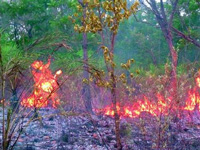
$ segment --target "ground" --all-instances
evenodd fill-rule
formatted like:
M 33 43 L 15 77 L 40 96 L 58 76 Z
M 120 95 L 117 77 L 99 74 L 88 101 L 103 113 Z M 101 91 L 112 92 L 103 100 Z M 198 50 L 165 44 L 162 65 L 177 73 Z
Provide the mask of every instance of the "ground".
M 31 122 L 29 126 L 25 129 L 13 150 L 115 150 L 115 146 L 116 144 L 115 140 L 113 119 L 110 117 L 101 115 L 85 116 L 87 115 L 71 116 L 67 117 L 60 114 L 59 110 L 49 108 L 45 108 L 38 111 L 40 116 L 42 116 L 42 119 Z M 158 137 L 158 127 L 154 124 L 156 120 L 149 114 L 144 113 L 140 118 L 136 118 L 132 119 L 128 118 L 121 118 L 121 133 L 123 144 L 123 150 L 154 150 L 157 143 Z M 178 119 L 170 123 L 167 129 L 161 134 L 163 135 L 159 137 L 162 144 L 164 140 L 168 141 L 168 149 L 175 150 L 200 150 L 200 124 L 197 117 L 195 122 L 189 122 L 185 119 Z M 24 118 L 24 124 L 30 119 L 28 118 Z M 2 120 L 2 111 L 1 109 L 0 119 Z M 167 136 L 169 138 L 164 138 Z

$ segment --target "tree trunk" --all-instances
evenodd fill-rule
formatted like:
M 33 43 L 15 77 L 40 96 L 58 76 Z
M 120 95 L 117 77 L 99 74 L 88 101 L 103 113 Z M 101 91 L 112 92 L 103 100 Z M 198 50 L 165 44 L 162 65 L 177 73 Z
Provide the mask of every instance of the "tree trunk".
M 87 48 L 88 44 L 87 37 L 87 33 L 85 32 L 83 32 L 83 40 L 82 44 L 83 52 L 83 63 L 84 61 L 83 68 L 83 78 L 87 79 L 88 81 L 89 79 L 89 72 L 87 64 L 88 64 L 88 52 Z M 82 92 L 82 94 L 84 102 L 85 107 L 87 112 L 89 113 L 93 113 L 91 99 L 91 93 L 89 84 L 87 84 L 83 83 Z M 84 9 L 83 16 L 84 20 L 86 17 L 86 9 L 87 5 L 84 5 L 82 0 L 78 0 L 79 4 L 81 4 L 82 8 Z M 82 23 L 83 27 L 85 25 L 83 21 Z
M 178 56 L 176 50 L 174 48 L 172 40 L 171 32 L 169 30 L 168 35 L 166 38 L 166 40 L 168 44 L 170 51 L 172 60 L 172 64 L 171 77 L 170 87 L 172 91 L 171 91 L 172 93 L 171 94 L 173 98 L 176 98 L 177 94 L 177 68 Z
M 84 32 L 83 35 L 83 41 L 82 45 L 83 49 L 83 59 L 84 63 L 83 68 L 83 78 L 87 79 L 88 81 L 89 79 L 89 73 L 87 65 L 88 63 L 88 58 L 87 43 L 87 33 Z M 91 98 L 91 93 L 89 84 L 84 84 L 82 89 L 82 93 L 84 100 L 85 107 L 87 111 L 87 112 L 92 113 L 93 113 L 92 109 Z
M 116 139 L 117 145 L 117 150 L 122 150 L 122 147 L 120 135 L 120 119 L 119 112 L 117 110 L 117 104 L 116 89 L 116 84 L 115 73 L 114 71 L 115 69 L 113 65 L 111 65 L 111 68 L 109 72 L 111 73 L 111 82 L 112 80 L 111 92 L 113 107 L 114 112 L 115 128 Z M 113 53 L 114 55 L 114 51 L 115 37 L 116 37 L 114 33 L 113 34 L 111 40 L 111 47 L 110 51 L 112 56 L 114 56 Z M 113 62 L 114 61 L 114 57 L 111 57 L 111 61 Z
M 119 114 L 117 110 L 117 104 L 116 89 L 116 82 L 113 70 L 111 73 L 112 86 L 111 90 L 112 102 L 114 107 L 113 108 L 114 112 L 115 128 L 116 139 L 117 145 L 117 150 L 122 150 L 121 140 L 120 135 L 120 118 Z
M 158 8 L 155 0 L 151 0 L 151 7 L 156 18 L 156 19 L 160 26 L 163 34 L 168 45 L 172 60 L 172 65 L 170 84 L 169 89 L 170 87 L 170 94 L 172 97 L 174 101 L 176 101 L 177 91 L 177 64 L 178 56 L 176 51 L 173 45 L 173 39 L 171 31 L 171 26 L 173 18 L 176 8 L 178 1 L 178 0 L 175 1 L 173 6 L 173 10 L 170 16 L 170 20 L 168 22 L 164 7 L 163 1 L 161 0 L 160 1 L 160 13 Z

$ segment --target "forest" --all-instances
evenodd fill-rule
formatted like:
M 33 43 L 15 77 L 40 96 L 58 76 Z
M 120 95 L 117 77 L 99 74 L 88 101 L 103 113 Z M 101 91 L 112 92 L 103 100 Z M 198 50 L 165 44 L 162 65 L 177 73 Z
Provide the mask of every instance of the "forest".
M 195 0 L 0 0 L 0 150 L 200 150 L 200 0 Z

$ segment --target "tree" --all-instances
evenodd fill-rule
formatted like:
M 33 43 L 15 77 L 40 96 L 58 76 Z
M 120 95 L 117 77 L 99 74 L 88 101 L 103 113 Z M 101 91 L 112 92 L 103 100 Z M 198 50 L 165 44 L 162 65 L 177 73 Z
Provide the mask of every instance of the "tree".
M 133 57 L 135 58 L 136 64 L 137 65 L 146 69 L 148 68 L 150 64 L 152 64 L 158 67 L 166 62 L 167 55 L 168 51 L 167 46 L 165 42 L 165 40 L 160 29 L 155 26 L 157 22 L 154 17 L 153 14 L 149 14 L 145 9 L 140 9 L 135 16 L 131 17 L 132 18 L 126 21 L 125 21 L 120 25 L 119 34 L 116 40 L 116 55 L 119 56 L 120 61 L 124 61 Z M 125 44 L 127 48 L 122 51 L 121 51 L 123 48 Z M 139 20 L 144 20 L 145 23 L 144 23 Z M 136 20 L 136 22 L 134 18 L 138 19 Z
M 5 150 L 9 148 L 10 148 L 13 135 L 19 136 L 21 133 L 21 128 L 18 118 L 14 118 L 14 117 L 17 113 L 18 107 L 20 106 L 16 104 L 19 103 L 18 99 L 16 98 L 18 85 L 17 80 L 22 77 L 20 76 L 23 69 L 23 67 L 26 63 L 26 59 L 17 47 L 12 41 L 7 41 L 8 37 L 6 34 L 0 31 L 0 67 L 1 95 L 1 100 L 3 112 L 2 115 L 3 115 L 2 128 L 2 149 Z M 6 91 L 7 91 L 9 86 L 7 85 L 10 85 L 11 95 L 11 97 L 15 97 L 15 99 L 10 98 L 8 92 L 6 95 Z M 13 146 L 14 146 L 17 140 L 15 138 L 14 142 Z M 11 107 L 9 107 L 8 103 L 11 103 Z
M 115 73 L 115 70 L 116 64 L 114 61 L 114 53 L 116 37 L 117 35 L 120 23 L 125 19 L 128 19 L 131 15 L 131 14 L 135 13 L 139 4 L 137 0 L 134 4 L 133 3 L 129 9 L 127 6 L 127 2 L 126 0 L 122 0 L 114 1 L 116 0 L 108 1 L 104 1 L 102 2 L 98 0 L 91 1 L 87 0 L 85 0 L 84 2 L 83 0 L 83 5 L 88 6 L 83 10 L 79 5 L 79 8 L 81 11 L 84 17 L 80 18 L 82 19 L 82 25 L 75 25 L 75 30 L 79 31 L 81 33 L 91 32 L 94 33 L 99 33 L 101 37 L 101 48 L 103 51 L 104 58 L 109 78 L 108 81 L 102 80 L 102 79 L 101 75 L 105 74 L 100 71 L 93 73 L 96 78 L 96 84 L 100 86 L 106 87 L 110 89 L 112 103 L 113 105 L 115 125 L 115 130 L 117 146 L 117 149 L 120 150 L 122 149 L 122 147 L 120 135 L 120 120 L 119 111 L 117 107 L 117 106 L 119 102 L 117 98 L 117 94 L 116 90 L 117 86 L 117 77 Z M 110 38 L 108 42 L 106 43 L 104 37 L 105 30 L 108 30 L 110 34 Z M 128 64 L 130 68 L 130 65 L 131 61 L 130 60 Z M 91 72 L 92 74 L 92 70 L 87 70 Z M 104 45 L 107 44 L 109 45 Z
M 82 41 L 83 57 L 83 78 L 87 80 L 89 80 L 89 71 L 87 66 L 88 62 L 88 45 L 87 36 L 87 32 L 82 32 L 82 37 L 83 41 Z M 86 110 L 90 113 L 93 113 L 92 106 L 91 100 L 92 102 L 90 88 L 89 84 L 83 84 L 82 91 L 82 93 L 83 97 Z M 80 5 L 78 6 L 82 7 L 82 20 L 81 22 L 82 26 L 86 28 L 85 24 L 83 20 L 87 19 L 86 18 L 86 13 L 88 5 L 82 0 L 78 0 L 78 1 Z M 77 15 L 76 13 L 75 16 Z
M 145 3 L 141 2 L 146 8 L 151 10 L 151 11 L 155 16 L 158 23 L 160 27 L 164 37 L 168 45 L 172 60 L 172 64 L 171 65 L 172 69 L 171 74 L 170 89 L 170 93 L 174 99 L 177 95 L 177 71 L 178 55 L 173 42 L 173 37 L 171 29 L 175 13 L 177 8 L 178 0 L 170 1 L 172 8 L 170 15 L 168 16 L 166 12 L 166 7 L 165 9 L 163 0 L 160 0 L 158 4 L 155 0 L 146 0 L 146 2 L 147 4 L 143 4 Z M 148 4 L 148 6 L 146 5 Z
M 30 39 L 37 35 L 37 36 L 44 32 L 44 31 L 49 29 L 49 20 L 51 16 L 49 12 L 47 11 L 48 5 L 47 6 L 48 0 L 35 1 L 25 0 L 18 0 L 14 1 L 0 2 L 1 7 L 0 11 L 3 23 L 1 27 L 6 28 L 10 31 L 11 39 L 14 39 L 17 44 L 23 44 L 23 43 L 19 41 L 22 39 L 26 40 L 26 38 Z
M 171 29 L 173 33 L 186 41 L 194 45 L 199 48 L 200 48 L 199 35 L 200 34 L 198 26 L 200 22 L 199 19 L 199 14 L 200 14 L 199 10 L 200 10 L 199 6 L 199 2 L 196 0 L 189 0 L 191 1 L 183 0 L 179 0 L 178 6 L 177 9 Z M 168 10 L 170 8 L 169 6 Z

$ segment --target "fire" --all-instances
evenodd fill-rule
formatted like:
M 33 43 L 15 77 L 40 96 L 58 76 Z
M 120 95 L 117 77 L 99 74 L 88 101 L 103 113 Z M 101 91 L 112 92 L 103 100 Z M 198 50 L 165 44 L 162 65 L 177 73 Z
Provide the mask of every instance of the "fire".
M 200 89 L 200 77 L 197 77 L 196 80 L 196 84 Z
M 152 102 L 148 100 L 148 98 L 144 96 L 144 98 L 143 100 L 139 100 L 131 106 L 128 106 L 120 107 L 119 102 L 117 105 L 117 112 L 118 112 L 120 116 L 134 118 L 138 116 L 143 112 L 147 112 L 154 116 L 156 116 L 162 113 L 167 114 L 169 108 L 167 103 L 164 101 L 164 97 L 163 97 L 159 94 L 157 94 L 158 103 L 157 104 Z M 114 112 L 112 108 L 114 107 L 107 106 L 107 107 L 103 109 L 104 114 L 110 116 L 114 116 Z M 167 100 L 170 101 L 170 99 Z
M 63 71 L 59 70 L 56 72 L 56 76 L 62 74 L 62 72 Z
M 52 74 L 50 68 L 49 70 L 50 64 L 50 59 L 49 59 L 47 64 L 43 64 L 43 62 L 41 61 L 36 61 L 32 63 L 32 72 L 34 80 L 34 89 L 32 94 L 27 98 L 22 99 L 21 104 L 22 106 L 29 107 L 37 107 L 35 108 L 47 107 L 50 103 L 49 99 L 50 101 L 51 99 L 52 105 L 55 108 L 60 102 L 60 100 L 56 91 L 58 88 L 59 87 L 57 82 L 56 80 L 57 76 L 61 75 L 63 71 L 59 70 L 55 73 L 55 75 Z
M 184 108 L 185 110 L 192 111 L 196 109 L 198 109 L 199 112 L 200 110 L 200 92 L 199 94 L 200 88 L 200 70 L 198 74 L 198 75 L 195 79 L 196 87 L 195 87 L 192 89 L 188 91 L 188 99 L 186 101 L 186 106 Z
M 50 82 L 46 82 L 42 83 L 42 86 L 41 87 L 43 91 L 47 92 L 51 93 L 49 92 L 53 91 L 53 88 Z
M 199 106 L 198 110 L 199 109 L 200 112 L 200 100 L 200 96 L 196 88 L 193 89 L 188 92 L 188 99 L 186 101 L 186 105 L 184 109 L 186 110 L 193 111 L 197 105 L 198 108 Z
M 127 106 L 120 107 L 119 103 L 118 105 L 117 103 L 117 110 L 118 114 L 122 117 L 126 117 L 133 118 L 137 117 L 143 112 L 147 112 L 154 116 L 164 115 L 168 115 L 168 112 L 169 114 L 171 108 L 176 109 L 173 105 L 171 96 L 166 98 L 159 93 L 157 93 L 156 98 L 157 98 L 156 101 L 150 101 L 145 95 L 142 100 L 137 100 L 134 104 Z M 187 92 L 188 98 L 187 98 L 185 103 L 185 107 L 179 109 L 190 111 L 194 111 L 192 110 L 198 109 L 199 112 L 200 110 L 200 94 L 198 90 L 199 90 L 200 86 L 200 77 L 198 77 L 195 79 L 196 83 L 196 87 L 195 87 Z M 102 110 L 98 111 L 97 109 L 97 112 L 102 112 L 106 115 L 110 116 L 114 116 L 114 114 L 113 107 L 107 106 Z M 174 107 L 169 107 L 172 106 Z

